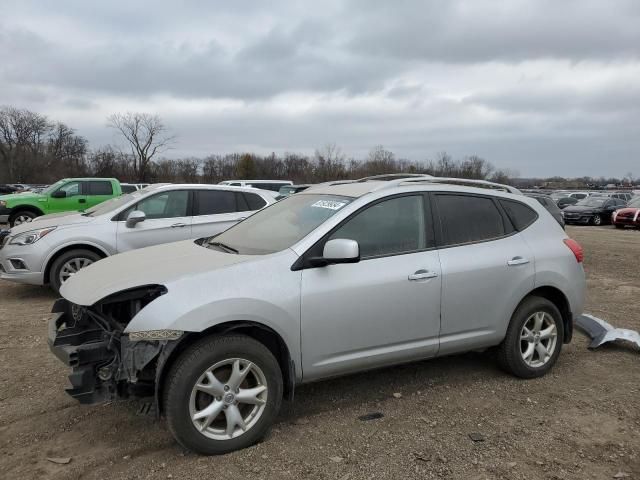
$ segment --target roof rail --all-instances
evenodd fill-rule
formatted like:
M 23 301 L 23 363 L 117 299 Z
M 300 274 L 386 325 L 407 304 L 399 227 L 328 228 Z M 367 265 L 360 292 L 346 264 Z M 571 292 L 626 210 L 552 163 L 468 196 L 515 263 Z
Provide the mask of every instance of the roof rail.
M 508 185 L 482 180 L 469 179 L 450 177 L 430 177 L 432 178 L 427 178 L 403 179 L 405 180 L 393 184 L 404 183 L 439 183 L 469 185 L 473 186 L 475 185 L 488 187 L 494 189 L 505 191 L 514 194 L 522 195 L 522 192 L 516 188 Z
M 356 182 L 377 181 L 384 181 L 405 180 L 408 178 L 433 178 L 431 175 L 423 174 L 397 173 L 399 174 L 385 174 L 370 176 L 362 178 L 355 180 Z

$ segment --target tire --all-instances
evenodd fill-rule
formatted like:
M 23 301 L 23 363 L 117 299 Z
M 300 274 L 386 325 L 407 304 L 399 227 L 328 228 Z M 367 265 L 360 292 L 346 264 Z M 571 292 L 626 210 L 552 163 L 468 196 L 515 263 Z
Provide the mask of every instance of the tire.
M 591 221 L 592 225 L 597 226 L 599 226 L 603 224 L 603 221 L 601 216 L 597 214 L 595 214 Z
M 58 294 L 61 286 L 65 279 L 64 276 L 70 276 L 74 274 L 73 270 L 77 271 L 103 258 L 93 251 L 85 249 L 76 249 L 65 252 L 54 260 L 49 271 L 49 283 L 51 288 Z
M 554 304 L 545 298 L 532 296 L 525 299 L 518 307 L 512 317 L 504 340 L 498 349 L 498 361 L 502 369 L 518 377 L 527 379 L 543 376 L 553 367 L 561 351 L 564 335 L 563 319 L 560 312 Z M 530 330 L 527 340 L 523 340 L 525 326 L 534 326 L 539 316 L 543 317 L 542 328 L 538 328 L 538 333 L 544 333 L 535 338 L 535 328 Z M 549 340 L 543 338 L 545 332 L 552 324 L 555 328 L 555 336 L 549 336 Z M 551 339 L 553 339 L 553 350 L 550 355 L 541 358 L 541 350 L 538 345 L 548 352 L 551 346 Z M 530 358 L 524 359 L 532 347 L 533 349 Z
M 38 214 L 32 211 L 28 210 L 19 210 L 11 215 L 9 221 L 11 228 L 20 224 L 30 222 L 35 218 L 39 216 Z
M 163 386 L 163 403 L 169 429 L 179 444 L 192 451 L 206 455 L 223 454 L 250 446 L 265 436 L 277 416 L 282 401 L 283 389 L 282 373 L 276 358 L 262 343 L 243 335 L 225 335 L 204 338 L 185 350 L 171 367 Z M 252 365 L 260 372 L 250 371 L 240 385 L 239 391 L 234 388 L 231 372 L 237 362 L 245 362 L 242 368 Z M 229 397 L 244 392 L 255 391 L 263 386 L 267 389 L 261 393 L 263 404 L 248 404 Z M 207 389 L 211 383 L 207 373 L 211 373 L 220 382 L 212 394 L 196 388 L 196 384 Z M 230 419 L 234 418 L 228 412 L 235 416 L 239 412 L 246 428 L 242 429 Z M 216 412 L 192 421 L 193 416 L 212 410 Z M 214 367 L 222 365 L 219 370 Z

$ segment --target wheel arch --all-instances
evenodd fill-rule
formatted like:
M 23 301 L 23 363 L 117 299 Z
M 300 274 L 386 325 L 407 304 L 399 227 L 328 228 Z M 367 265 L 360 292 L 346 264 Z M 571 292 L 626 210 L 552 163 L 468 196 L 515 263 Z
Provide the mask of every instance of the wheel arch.
M 296 381 L 295 364 L 291 357 L 289 349 L 285 341 L 275 330 L 259 322 L 238 320 L 240 321 L 231 321 L 215 325 L 201 332 L 189 332 L 169 348 L 165 348 L 161 353 L 156 365 L 155 388 L 156 411 L 159 417 L 163 411 L 162 403 L 164 382 L 169 370 L 180 354 L 197 341 L 208 336 L 219 335 L 224 335 L 231 332 L 243 334 L 256 340 L 269 349 L 278 362 L 283 376 L 284 392 L 285 398 L 292 400 Z
M 85 249 L 93 252 L 97 254 L 102 258 L 105 258 L 109 256 L 108 252 L 102 248 L 96 245 L 88 243 L 76 243 L 72 244 L 68 244 L 63 246 L 49 255 L 45 262 L 44 276 L 43 276 L 45 284 L 49 283 L 49 277 L 50 271 L 55 260 L 68 251 L 79 249 Z
M 44 215 L 44 212 L 36 206 L 27 204 L 21 204 L 23 205 L 19 205 L 12 207 L 9 215 L 10 217 L 11 218 L 21 211 L 28 211 L 34 213 L 38 216 L 40 216 Z
M 531 291 L 523 298 L 514 311 L 514 314 L 522 303 L 530 297 L 535 296 L 547 299 L 555 305 L 561 313 L 563 322 L 563 343 L 568 343 L 571 341 L 573 333 L 573 315 L 571 311 L 570 304 L 566 296 L 561 290 L 556 287 L 550 286 L 540 286 Z

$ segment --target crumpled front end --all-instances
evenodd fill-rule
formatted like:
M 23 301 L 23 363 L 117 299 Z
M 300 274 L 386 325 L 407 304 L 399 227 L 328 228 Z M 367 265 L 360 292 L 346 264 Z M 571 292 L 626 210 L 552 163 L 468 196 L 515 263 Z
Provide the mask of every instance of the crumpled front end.
M 155 336 L 152 331 L 145 335 L 128 335 L 123 333 L 130 320 L 145 306 L 167 290 L 158 284 L 116 293 L 89 307 L 78 306 L 62 298 L 55 302 L 49 324 L 48 339 L 50 349 L 66 366 L 73 368 L 69 378 L 71 386 L 65 390 L 82 404 L 93 404 L 131 396 L 153 396 L 158 364 L 163 361 L 175 345 L 182 332 L 158 332 Z

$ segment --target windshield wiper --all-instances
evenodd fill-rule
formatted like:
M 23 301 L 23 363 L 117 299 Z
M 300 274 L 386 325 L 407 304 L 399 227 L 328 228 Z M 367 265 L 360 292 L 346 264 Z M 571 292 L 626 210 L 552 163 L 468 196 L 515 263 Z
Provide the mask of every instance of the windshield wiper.
M 236 254 L 240 253 L 239 252 L 238 250 L 223 243 L 219 242 L 208 242 L 208 245 L 218 247 L 224 250 L 226 250 Z

